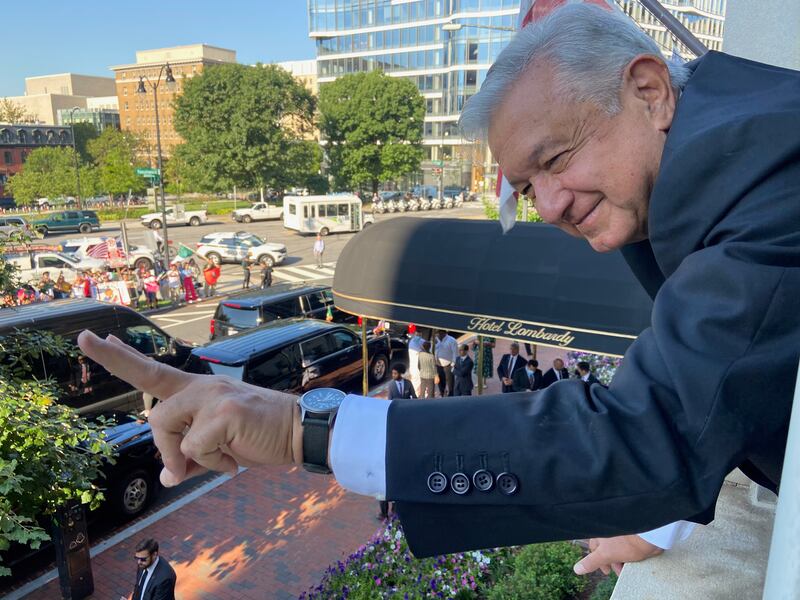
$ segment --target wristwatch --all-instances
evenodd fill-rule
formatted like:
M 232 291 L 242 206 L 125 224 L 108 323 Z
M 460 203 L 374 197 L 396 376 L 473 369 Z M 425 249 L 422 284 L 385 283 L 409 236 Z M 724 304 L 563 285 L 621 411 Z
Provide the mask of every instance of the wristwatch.
M 332 472 L 328 466 L 328 451 L 329 433 L 339 407 L 346 396 L 344 392 L 331 388 L 319 388 L 306 392 L 297 400 L 301 410 L 301 422 L 303 426 L 303 467 L 308 471 L 314 473 L 328 474 Z

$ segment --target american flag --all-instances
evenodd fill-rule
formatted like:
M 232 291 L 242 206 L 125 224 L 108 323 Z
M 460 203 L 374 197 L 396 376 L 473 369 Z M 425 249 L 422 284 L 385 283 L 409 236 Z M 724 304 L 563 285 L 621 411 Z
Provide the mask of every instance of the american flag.
M 601 6 L 611 10 L 619 10 L 613 0 L 521 0 L 518 21 L 518 29 L 522 29 L 527 25 L 548 15 L 557 8 L 567 4 L 584 2 Z M 513 227 L 516 220 L 516 213 L 518 194 L 503 175 L 501 170 L 498 170 L 498 179 L 496 189 L 496 195 L 499 200 L 499 219 L 504 232 L 508 231 Z
M 101 242 L 90 248 L 87 252 L 89 257 L 105 260 L 111 260 L 121 258 L 125 258 L 125 254 L 119 241 L 114 238 L 108 238 Z

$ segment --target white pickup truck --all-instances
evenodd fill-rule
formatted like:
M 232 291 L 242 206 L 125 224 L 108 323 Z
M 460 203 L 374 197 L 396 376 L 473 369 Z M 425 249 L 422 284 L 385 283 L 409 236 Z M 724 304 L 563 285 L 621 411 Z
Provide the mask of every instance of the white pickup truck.
M 182 205 L 177 205 L 173 207 L 168 207 L 166 211 L 167 225 L 172 226 L 181 225 L 198 226 L 203 223 L 207 222 L 207 210 L 191 211 L 186 211 Z M 156 212 L 143 215 L 139 219 L 143 226 L 152 229 L 160 229 L 164 227 L 163 216 L 161 212 Z
M 6 257 L 7 261 L 15 265 L 20 269 L 19 276 L 22 281 L 26 282 L 40 279 L 43 272 L 47 271 L 53 280 L 57 279 L 59 273 L 63 273 L 67 281 L 72 281 L 79 272 L 97 269 L 104 270 L 106 266 L 105 260 L 90 258 L 80 258 L 60 252 L 39 252 Z
M 233 219 L 237 222 L 249 223 L 257 220 L 282 219 L 283 215 L 282 206 L 275 205 L 271 205 L 265 202 L 258 202 L 248 208 L 238 209 L 232 212 Z

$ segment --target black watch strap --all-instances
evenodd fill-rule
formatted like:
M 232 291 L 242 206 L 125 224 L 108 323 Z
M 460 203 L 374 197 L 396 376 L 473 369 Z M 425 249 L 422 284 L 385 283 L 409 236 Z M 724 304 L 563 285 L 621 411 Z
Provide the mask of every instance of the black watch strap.
M 330 427 L 329 418 L 317 418 L 306 416 L 303 422 L 303 466 L 306 470 L 314 473 L 329 474 L 332 472 L 328 465 L 328 447 Z

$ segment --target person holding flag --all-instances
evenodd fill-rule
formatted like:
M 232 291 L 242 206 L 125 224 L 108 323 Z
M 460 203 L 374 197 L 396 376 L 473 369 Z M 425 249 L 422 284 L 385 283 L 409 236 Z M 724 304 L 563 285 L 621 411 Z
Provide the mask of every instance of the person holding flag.
M 332 322 L 333 320 L 333 315 L 332 308 L 329 304 L 326 311 L 326 316 L 325 318 L 326 322 Z
M 260 271 L 261 279 L 260 285 L 261 289 L 266 289 L 272 285 L 272 267 L 267 261 L 261 262 L 261 267 Z

